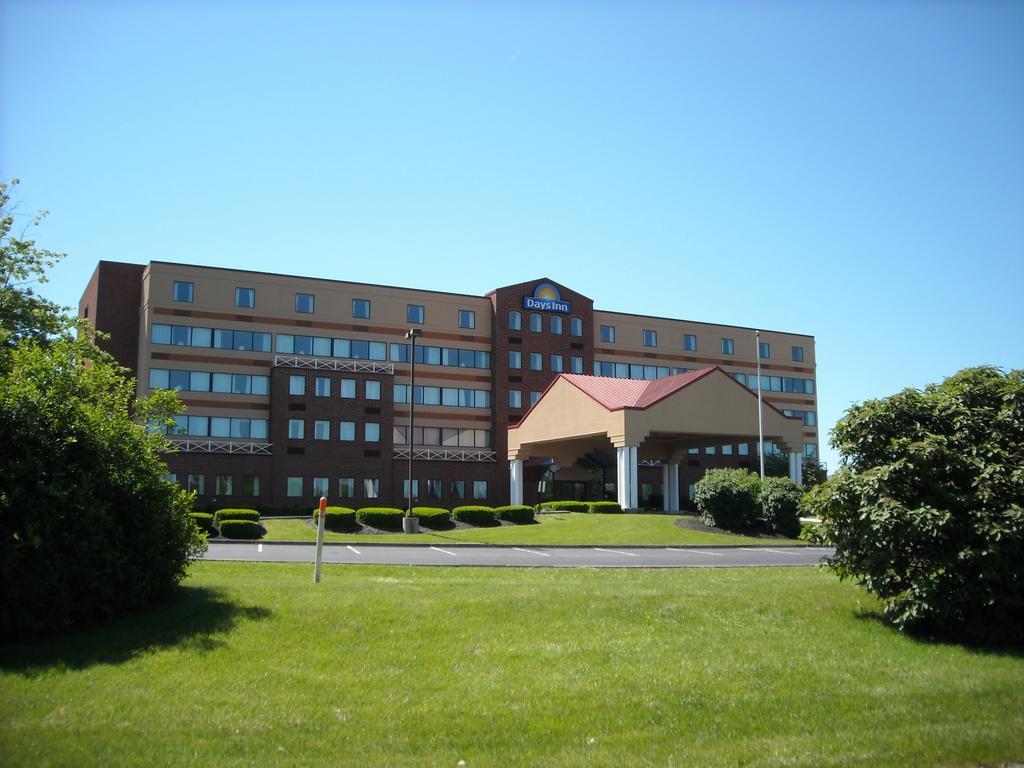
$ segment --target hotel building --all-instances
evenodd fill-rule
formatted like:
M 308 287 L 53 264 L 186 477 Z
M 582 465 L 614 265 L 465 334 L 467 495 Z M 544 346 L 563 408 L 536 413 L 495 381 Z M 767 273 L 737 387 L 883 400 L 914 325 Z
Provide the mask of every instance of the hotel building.
M 177 389 L 186 409 L 169 431 L 177 450 L 166 458 L 174 480 L 197 492 L 199 505 L 309 506 L 323 494 L 335 505 L 356 506 L 405 506 L 409 450 L 413 452 L 413 495 L 419 505 L 535 503 L 546 498 L 617 498 L 632 507 L 654 503 L 677 510 L 707 467 L 744 466 L 757 470 L 757 365 L 754 329 L 596 309 L 593 300 L 547 278 L 499 288 L 482 296 L 161 262 L 142 265 L 102 261 L 80 300 L 79 315 L 110 336 L 100 344 L 135 375 L 140 396 L 156 389 Z M 761 330 L 759 347 L 767 451 L 788 454 L 792 476 L 799 478 L 801 458 L 818 456 L 814 338 L 804 334 Z M 415 349 L 415 387 L 410 387 L 410 346 L 405 333 L 419 328 Z M 409 403 L 415 402 L 415 423 L 409 435 Z

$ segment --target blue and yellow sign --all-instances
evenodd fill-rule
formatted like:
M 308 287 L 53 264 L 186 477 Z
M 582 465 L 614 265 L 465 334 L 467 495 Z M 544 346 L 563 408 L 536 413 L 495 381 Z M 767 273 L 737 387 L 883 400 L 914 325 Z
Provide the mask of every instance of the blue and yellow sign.
M 556 286 L 548 282 L 544 282 L 537 285 L 532 296 L 523 297 L 523 309 L 567 313 L 571 312 L 570 303 L 561 300 L 560 293 Z

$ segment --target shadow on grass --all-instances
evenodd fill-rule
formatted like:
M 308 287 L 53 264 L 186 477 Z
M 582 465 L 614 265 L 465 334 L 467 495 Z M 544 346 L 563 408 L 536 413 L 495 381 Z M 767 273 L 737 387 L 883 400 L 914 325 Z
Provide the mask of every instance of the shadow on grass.
M 971 637 L 943 636 L 921 629 L 901 631 L 885 617 L 882 611 L 862 608 L 855 611 L 853 615 L 859 621 L 875 623 L 887 631 L 904 637 L 919 645 L 936 647 L 959 648 L 975 654 L 1020 659 L 1024 659 L 1024 644 L 1017 643 L 985 642 Z
M 225 645 L 224 636 L 231 632 L 239 621 L 264 619 L 271 615 L 271 611 L 262 607 L 240 605 L 227 597 L 222 590 L 203 587 L 179 586 L 166 601 L 114 619 L 107 623 L 72 629 L 61 634 L 26 639 L 0 645 L 0 669 L 32 677 L 56 668 L 76 670 L 99 664 L 121 664 L 143 653 L 165 648 L 178 647 L 195 651 L 206 652 Z

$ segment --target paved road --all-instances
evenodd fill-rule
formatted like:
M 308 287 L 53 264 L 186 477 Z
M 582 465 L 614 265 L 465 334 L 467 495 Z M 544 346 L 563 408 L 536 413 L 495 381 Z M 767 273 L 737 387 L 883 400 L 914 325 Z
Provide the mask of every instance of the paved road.
M 806 566 L 816 564 L 833 552 L 830 548 L 812 547 L 560 547 L 534 546 L 512 547 L 454 545 L 448 546 L 339 544 L 324 544 L 324 563 L 456 566 L 577 567 L 609 567 L 670 568 L 693 567 Z M 227 560 L 313 563 L 315 546 L 307 543 L 211 542 L 205 559 Z

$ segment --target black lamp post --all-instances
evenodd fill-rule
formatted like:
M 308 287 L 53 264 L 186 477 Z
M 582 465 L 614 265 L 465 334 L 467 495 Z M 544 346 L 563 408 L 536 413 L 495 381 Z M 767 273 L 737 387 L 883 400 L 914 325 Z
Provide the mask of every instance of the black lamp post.
M 415 356 L 416 340 L 423 332 L 418 328 L 411 328 L 405 335 L 406 340 L 411 340 L 411 349 L 410 353 L 411 369 L 409 391 L 409 402 L 410 406 L 408 436 L 409 451 L 408 460 L 408 504 L 406 514 L 403 523 L 403 530 L 408 533 L 418 533 L 418 519 L 412 515 L 413 505 L 413 482 L 414 418 L 415 396 Z

